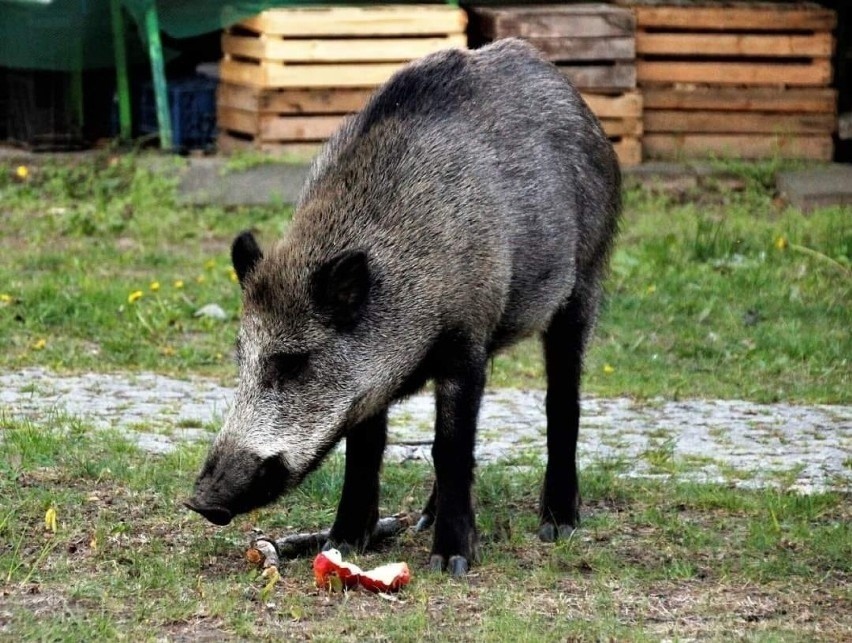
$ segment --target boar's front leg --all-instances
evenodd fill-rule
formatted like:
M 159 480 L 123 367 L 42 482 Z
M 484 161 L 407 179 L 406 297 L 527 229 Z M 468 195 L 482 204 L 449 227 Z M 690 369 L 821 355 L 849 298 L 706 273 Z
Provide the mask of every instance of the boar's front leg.
M 435 493 L 435 530 L 430 562 L 430 568 L 436 571 L 446 569 L 454 576 L 463 576 L 477 556 L 477 538 L 471 492 L 474 464 L 474 449 L 477 418 L 484 386 L 486 358 L 483 351 L 468 351 L 464 358 L 455 362 L 452 374 L 436 379 L 436 433 L 432 452 L 436 476 Z
M 335 521 L 330 533 L 326 548 L 334 547 L 338 549 L 363 551 L 370 543 L 370 537 L 378 520 L 379 488 L 379 478 L 381 463 L 387 435 L 387 409 L 355 426 L 347 433 L 346 442 L 345 469 L 343 488 Z

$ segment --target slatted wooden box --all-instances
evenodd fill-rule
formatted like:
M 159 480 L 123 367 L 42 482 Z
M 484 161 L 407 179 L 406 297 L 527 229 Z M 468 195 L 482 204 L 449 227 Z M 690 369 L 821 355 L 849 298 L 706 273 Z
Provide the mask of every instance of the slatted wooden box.
M 833 150 L 832 135 L 836 128 L 836 92 L 829 87 L 832 79 L 831 61 L 836 13 L 814 4 L 783 4 L 756 2 L 677 3 L 630 0 L 636 19 L 637 76 L 645 100 L 643 149 L 646 157 L 667 159 L 714 156 L 744 158 L 780 157 L 831 160 Z
M 472 43 L 477 45 L 508 37 L 521 37 L 538 48 L 568 76 L 579 90 L 600 93 L 618 93 L 636 88 L 635 49 L 635 21 L 631 11 L 600 3 L 572 5 L 556 4 L 539 6 L 489 7 L 471 7 L 471 21 L 469 30 Z
M 409 61 L 445 48 L 466 46 L 466 14 L 457 8 L 439 5 L 387 5 L 376 7 L 348 7 L 277 9 L 268 10 L 228 30 L 223 36 L 224 58 L 220 65 L 221 82 L 217 102 L 220 148 L 227 150 L 246 147 L 274 151 L 296 144 L 324 141 L 335 130 L 345 116 L 361 109 L 374 89 Z
M 220 150 L 228 152 L 244 149 L 254 149 L 267 152 L 286 152 L 300 149 L 305 144 L 318 144 L 328 138 L 339 126 L 346 115 L 359 111 L 366 103 L 373 90 L 372 88 L 286 89 L 263 89 L 229 83 L 220 83 L 217 96 L 217 106 Z
M 641 163 L 642 99 L 636 90 L 635 41 L 635 19 L 630 10 L 600 3 L 589 4 L 492 7 L 471 7 L 469 33 L 471 44 L 480 45 L 506 37 L 520 37 L 534 45 L 569 78 L 580 91 L 602 123 L 623 165 L 633 165 Z
M 643 98 L 637 90 L 616 95 L 611 95 L 587 93 L 582 94 L 584 99 L 600 121 L 607 136 L 612 143 L 621 165 L 626 166 L 631 166 L 640 164 L 642 160 L 642 149 L 641 138 L 643 134 Z

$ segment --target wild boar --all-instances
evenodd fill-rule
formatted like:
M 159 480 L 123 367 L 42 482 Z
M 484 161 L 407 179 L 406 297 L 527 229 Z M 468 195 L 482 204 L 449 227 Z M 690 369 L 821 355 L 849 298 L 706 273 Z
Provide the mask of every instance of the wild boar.
M 217 524 L 226 524 L 237 514 L 270 503 L 313 471 L 340 440 L 346 439 L 345 478 L 329 544 L 365 548 L 378 517 L 380 467 L 386 440 L 388 406 L 433 380 L 436 400 L 434 457 L 435 482 L 419 527 L 435 526 L 430 566 L 463 576 L 476 556 L 477 542 L 472 495 L 476 425 L 489 359 L 495 352 L 529 335 L 541 334 L 546 360 L 547 462 L 540 503 L 540 539 L 552 542 L 578 525 L 579 497 L 575 455 L 580 411 L 579 391 L 584 351 L 597 316 L 604 277 L 620 214 L 620 171 L 610 142 L 574 87 L 528 44 L 509 38 L 476 51 L 448 50 L 420 59 L 398 72 L 329 140 L 312 167 L 285 238 L 263 253 L 249 231 L 234 240 L 231 257 L 243 292 L 243 313 L 236 346 L 239 374 L 235 400 L 213 444 L 188 506 Z

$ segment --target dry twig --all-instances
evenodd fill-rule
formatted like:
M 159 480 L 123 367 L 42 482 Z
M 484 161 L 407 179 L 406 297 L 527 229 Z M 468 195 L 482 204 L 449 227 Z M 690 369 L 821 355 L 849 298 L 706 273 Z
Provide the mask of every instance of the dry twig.
M 278 567 L 280 559 L 290 559 L 318 553 L 328 539 L 330 530 L 324 530 L 319 532 L 294 534 L 274 540 L 264 536 L 259 537 L 253 540 L 246 554 L 247 558 L 250 562 L 261 564 L 262 568 L 273 567 Z M 371 538 L 370 544 L 375 545 L 384 540 L 397 536 L 413 524 L 412 516 L 406 513 L 402 513 L 383 518 L 378 521 Z

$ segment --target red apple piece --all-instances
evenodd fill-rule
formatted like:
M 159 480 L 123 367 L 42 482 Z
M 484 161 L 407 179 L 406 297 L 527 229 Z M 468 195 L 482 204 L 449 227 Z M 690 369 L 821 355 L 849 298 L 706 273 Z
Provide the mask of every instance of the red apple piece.
M 314 560 L 313 566 L 314 574 L 317 586 L 321 587 L 328 588 L 332 582 L 332 578 L 338 578 L 344 587 L 352 587 L 358 584 L 358 579 L 362 571 L 359 567 L 351 563 L 344 562 L 339 551 L 335 549 L 329 549 L 318 554 Z
M 407 564 L 403 562 L 387 564 L 365 572 L 356 565 L 343 561 L 340 552 L 334 548 L 320 553 L 314 558 L 313 569 L 316 583 L 318 587 L 340 589 L 344 587 L 350 588 L 360 584 L 366 590 L 376 592 L 384 592 L 397 591 L 403 586 L 409 583 L 411 575 Z
M 397 562 L 384 565 L 362 573 L 359 577 L 359 582 L 361 586 L 368 590 L 378 592 L 385 592 L 396 591 L 405 585 L 409 583 L 411 575 L 407 564 L 403 562 Z

